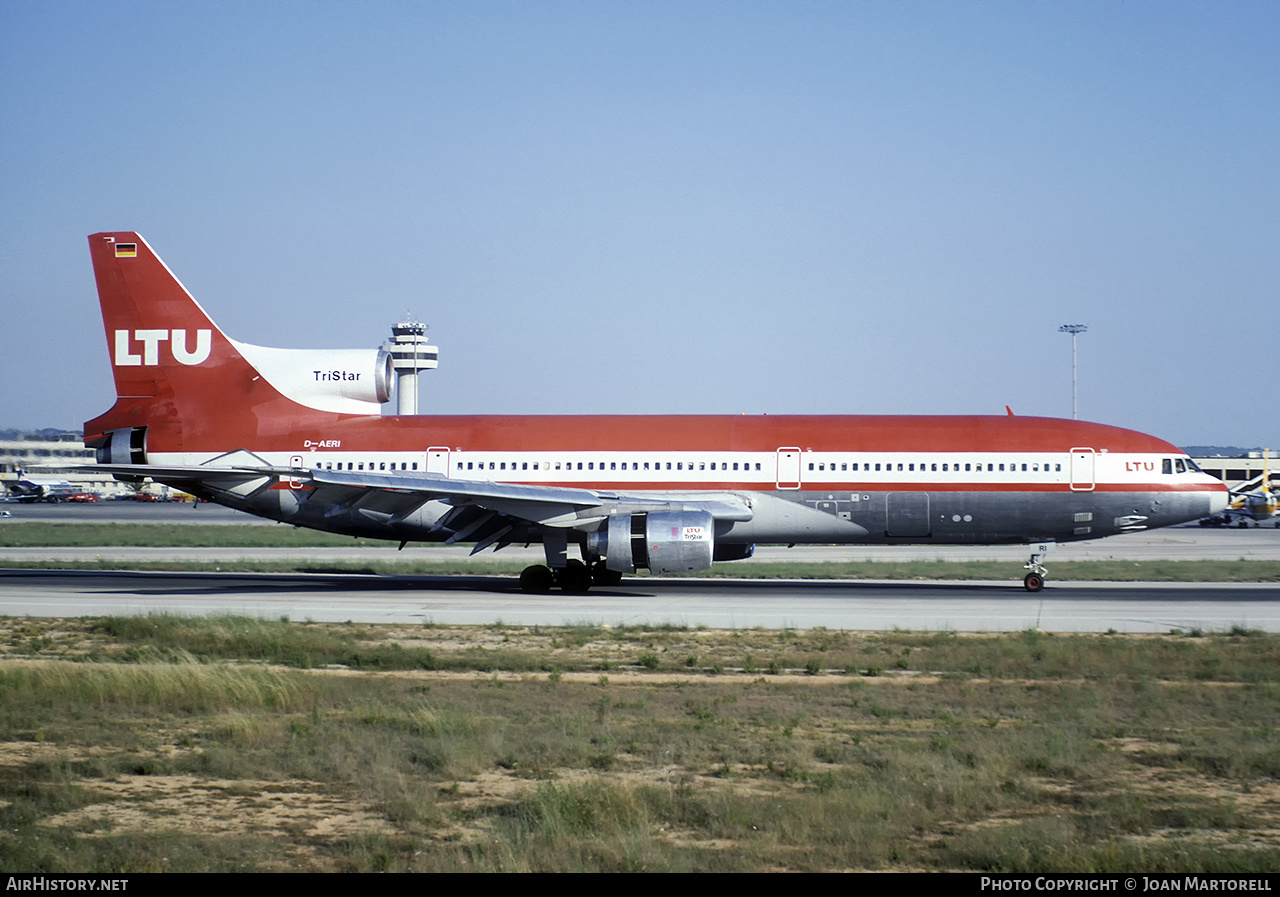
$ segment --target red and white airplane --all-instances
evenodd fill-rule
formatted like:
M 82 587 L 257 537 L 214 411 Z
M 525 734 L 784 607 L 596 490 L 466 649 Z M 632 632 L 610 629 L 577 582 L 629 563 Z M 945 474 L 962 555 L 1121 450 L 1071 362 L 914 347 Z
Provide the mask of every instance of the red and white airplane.
M 1042 558 L 1050 544 L 1165 526 L 1219 513 L 1227 506 L 1227 488 L 1166 441 L 1125 429 L 1077 421 L 1009 416 L 381 416 L 380 403 L 387 401 L 392 370 L 386 350 L 314 351 L 258 347 L 227 338 L 138 234 L 118 231 L 88 237 L 118 397 L 111 410 L 86 424 L 85 438 L 102 468 L 122 477 L 148 477 L 221 504 L 274 520 L 331 532 L 398 541 L 475 543 L 475 549 L 541 541 L 547 563 L 526 568 L 520 582 L 528 590 L 580 592 L 644 567 L 657 574 L 704 572 L 715 561 L 747 558 L 757 543 L 1032 545 L 1024 586 L 1034 592 L 1043 586 Z M 568 557 L 573 543 L 582 559 Z

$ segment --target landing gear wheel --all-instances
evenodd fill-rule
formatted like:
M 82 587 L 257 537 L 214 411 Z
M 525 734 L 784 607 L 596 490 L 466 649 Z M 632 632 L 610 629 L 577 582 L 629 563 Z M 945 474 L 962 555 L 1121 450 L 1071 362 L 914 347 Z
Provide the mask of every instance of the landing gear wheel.
M 604 562 L 597 562 L 591 565 L 591 576 L 593 584 L 599 586 L 615 586 L 619 584 L 623 577 L 623 573 L 619 571 L 609 569 Z
M 592 583 L 591 570 L 581 561 L 575 559 L 569 561 L 567 566 L 563 570 L 556 571 L 561 589 L 567 594 L 584 594 L 589 590 Z
M 523 592 L 535 594 L 545 594 L 550 592 L 555 582 L 553 572 L 549 567 L 542 565 L 532 565 L 525 568 L 520 575 L 520 584 Z
M 1030 572 L 1024 578 L 1024 586 L 1026 590 L 1033 593 L 1041 591 L 1044 585 L 1044 579 L 1042 575 L 1035 572 Z

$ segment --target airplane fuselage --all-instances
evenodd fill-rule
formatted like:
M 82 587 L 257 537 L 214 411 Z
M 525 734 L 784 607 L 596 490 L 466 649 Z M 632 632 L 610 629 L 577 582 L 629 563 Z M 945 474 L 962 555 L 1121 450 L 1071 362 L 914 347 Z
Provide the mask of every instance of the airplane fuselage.
M 1227 490 L 1170 443 L 1134 431 L 1093 423 L 1017 416 L 381 416 L 393 365 L 386 351 L 275 349 L 237 342 L 223 334 L 138 234 L 95 234 L 90 241 L 117 395 L 114 408 L 85 426 L 85 440 L 118 476 L 147 477 L 266 518 L 338 533 L 402 541 L 470 542 L 479 549 L 520 542 L 543 542 L 549 564 L 527 570 L 523 585 L 537 591 L 554 580 L 572 592 L 644 567 L 654 572 L 698 572 L 718 561 L 748 557 L 755 543 L 1037 544 L 1095 538 L 1193 520 L 1224 509 Z M 1027 588 L 1041 587 L 1040 548 L 1030 562 Z M 580 546 L 583 565 L 567 559 L 568 544 Z
M 1187 457 L 1178 449 L 1152 437 L 1116 427 L 1052 419 L 1012 417 L 802 416 L 480 416 L 412 418 L 348 417 L 287 433 L 242 435 L 236 443 L 272 466 L 396 477 L 430 473 L 460 480 L 588 489 L 660 501 L 702 493 L 734 493 L 752 504 L 753 519 L 717 525 L 717 542 L 780 542 L 990 544 L 1088 539 L 1197 519 L 1209 513 L 1222 485 L 1189 465 L 1175 473 L 1170 459 Z M 343 531 L 382 538 L 445 539 L 448 534 L 430 529 L 431 507 L 414 518 L 375 524 L 356 516 Z M 294 494 L 277 510 L 278 495 L 253 502 L 255 512 L 308 526 L 309 486 L 278 487 Z M 151 438 L 146 453 L 148 463 L 161 466 L 203 465 L 229 449 L 190 451 L 187 445 L 157 446 Z M 316 509 L 327 528 L 335 522 L 331 509 Z

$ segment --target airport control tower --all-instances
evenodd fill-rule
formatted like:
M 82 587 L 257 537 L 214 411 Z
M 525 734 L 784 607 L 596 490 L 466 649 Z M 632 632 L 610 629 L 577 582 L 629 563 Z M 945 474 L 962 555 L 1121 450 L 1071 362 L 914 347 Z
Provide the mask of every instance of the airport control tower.
M 438 368 L 438 348 L 428 344 L 426 336 L 427 325 L 417 322 L 403 321 L 392 327 L 392 339 L 387 348 L 391 355 L 393 368 L 396 374 L 396 414 L 409 415 L 418 414 L 418 376 L 420 371 Z

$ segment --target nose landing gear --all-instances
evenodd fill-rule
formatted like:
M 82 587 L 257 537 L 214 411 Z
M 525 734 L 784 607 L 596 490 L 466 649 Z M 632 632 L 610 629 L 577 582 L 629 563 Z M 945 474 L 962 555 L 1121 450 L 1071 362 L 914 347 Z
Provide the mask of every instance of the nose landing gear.
M 1023 579 L 1025 589 L 1030 592 L 1038 592 L 1042 590 L 1047 570 L 1041 563 L 1042 559 L 1047 555 L 1052 543 L 1034 545 L 1029 563 L 1023 566 L 1029 571 Z

